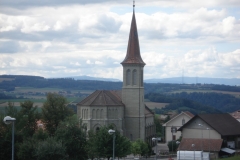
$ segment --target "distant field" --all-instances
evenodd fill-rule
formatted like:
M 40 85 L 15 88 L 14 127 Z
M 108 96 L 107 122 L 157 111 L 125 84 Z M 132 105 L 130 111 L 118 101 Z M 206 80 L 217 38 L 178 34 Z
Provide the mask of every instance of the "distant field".
M 0 107 L 0 113 L 4 112 L 6 106 L 2 106 L 4 107 Z M 37 107 L 37 110 L 39 113 L 43 111 L 42 110 L 41 107 Z M 18 106 L 14 104 L 14 107 L 18 109 L 16 110 L 20 110 L 20 106 Z M 35 105 L 34 104 L 34 106 L 35 106 Z
M 25 87 L 16 87 L 14 91 L 15 92 L 24 92 L 22 93 L 26 92 L 24 93 L 31 92 L 56 92 L 63 91 L 63 89 L 57 88 L 39 88 Z
M 11 78 L 0 78 L 0 83 L 4 81 L 11 81 L 15 79 Z
M 174 91 L 172 92 L 168 92 L 171 93 L 175 93 L 188 92 L 186 93 L 200 92 L 205 93 L 212 92 L 225 94 L 229 94 L 235 96 L 236 98 L 240 98 L 240 92 L 236 92 L 224 91 L 210 90 L 193 90 L 183 89 L 181 90 Z

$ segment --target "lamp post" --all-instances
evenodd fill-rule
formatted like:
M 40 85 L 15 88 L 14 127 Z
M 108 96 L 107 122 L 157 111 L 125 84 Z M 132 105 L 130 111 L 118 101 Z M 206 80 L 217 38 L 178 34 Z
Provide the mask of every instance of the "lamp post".
M 176 133 L 177 129 L 177 128 L 172 126 L 171 128 L 172 136 L 172 153 L 173 151 L 173 133 Z
M 193 149 L 194 147 L 194 160 L 195 160 L 195 150 L 194 146 L 195 148 L 195 144 L 192 144 Z
M 153 137 L 152 139 L 153 143 L 154 141 L 156 145 L 155 148 L 155 160 L 157 160 L 157 138 Z
M 210 128 L 207 128 L 207 129 L 209 132 L 209 155 L 210 153 Z
M 198 125 L 201 127 L 202 136 L 201 145 L 201 147 L 203 153 L 203 125 L 201 124 Z M 201 155 L 201 159 L 203 159 L 203 154 L 202 152 Z
M 113 160 L 115 159 L 115 130 L 110 129 L 108 132 L 110 135 L 113 135 Z
M 179 147 L 180 142 L 178 141 L 176 141 L 177 146 L 178 144 L 178 149 Z M 181 159 L 180 156 L 180 151 L 182 150 L 179 150 L 179 160 Z
M 12 160 L 14 160 L 14 123 L 16 120 L 16 118 L 13 118 L 9 116 L 6 116 L 3 120 L 5 124 L 11 124 L 12 122 Z
M 201 127 L 202 138 L 201 145 L 202 152 L 203 150 L 203 141 L 202 143 L 203 139 L 203 130 L 202 129 L 203 125 L 201 124 L 198 125 Z

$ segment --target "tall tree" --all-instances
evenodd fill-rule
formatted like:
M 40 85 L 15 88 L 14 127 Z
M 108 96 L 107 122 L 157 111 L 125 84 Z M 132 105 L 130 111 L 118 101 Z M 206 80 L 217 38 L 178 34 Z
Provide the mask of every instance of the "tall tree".
M 73 113 L 73 111 L 66 106 L 67 101 L 66 100 L 63 96 L 56 93 L 48 93 L 46 102 L 44 102 L 42 109 L 42 118 L 44 125 L 46 129 L 49 133 L 50 135 L 54 135 L 55 132 L 60 122 L 64 120 L 67 117 L 71 116 Z
M 86 140 L 86 134 L 80 126 L 76 115 L 73 116 L 65 119 L 65 121 L 61 122 L 58 127 L 55 133 L 55 136 L 59 141 L 60 139 L 66 148 L 66 152 L 68 155 L 70 160 L 75 160 L 79 159 L 83 160 L 87 159 L 87 154 L 85 150 Z
M 113 151 L 113 135 L 109 135 L 108 131 L 111 127 L 112 126 L 109 127 L 102 127 L 95 133 L 92 131 L 89 132 L 89 140 L 88 138 L 86 149 L 88 153 L 88 157 L 91 159 L 96 158 L 108 158 L 112 157 Z M 130 140 L 123 136 L 116 130 L 115 133 L 116 138 L 115 139 L 115 157 L 119 157 L 119 158 L 127 156 L 129 153 L 130 155 L 131 148 L 131 144 Z
M 38 143 L 36 147 L 34 156 L 35 156 L 37 160 L 66 160 L 68 156 L 66 153 L 66 148 L 61 141 L 57 141 L 54 137 L 50 137 L 45 140 Z
M 21 108 L 16 118 L 17 118 L 17 131 L 22 133 L 23 137 L 32 137 L 35 132 L 37 129 L 37 122 L 40 118 L 40 114 L 37 111 L 37 106 L 34 107 L 32 101 L 25 101 L 22 103 L 20 103 Z
M 132 141 L 132 145 L 131 152 L 135 155 L 145 156 L 148 155 L 149 151 L 149 148 L 147 143 L 139 139 L 137 140 L 133 142 Z

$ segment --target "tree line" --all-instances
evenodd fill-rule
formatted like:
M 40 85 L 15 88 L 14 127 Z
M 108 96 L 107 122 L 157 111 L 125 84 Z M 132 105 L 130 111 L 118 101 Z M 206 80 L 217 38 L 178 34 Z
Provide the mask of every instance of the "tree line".
M 43 105 L 41 114 L 37 110 L 37 106 L 33 106 L 33 102 L 27 101 L 20 103 L 20 110 L 17 110 L 14 106 L 14 104 L 9 102 L 4 111 L 0 112 L 0 117 L 3 121 L 4 116 L 10 116 L 16 118 L 15 125 L 15 160 L 27 160 L 31 159 L 42 160 L 73 160 L 82 159 L 80 160 L 105 158 L 109 159 L 112 155 L 113 150 L 112 146 L 113 142 L 113 136 L 108 134 L 108 130 L 114 128 L 110 126 L 101 127 L 99 131 L 93 131 L 91 130 L 87 132 L 86 128 L 77 117 L 71 109 L 66 106 L 66 99 L 61 95 L 54 93 L 47 93 L 47 99 Z M 140 140 L 132 142 L 117 131 L 116 130 L 115 151 L 115 156 L 121 158 L 131 154 L 143 156 L 149 156 L 152 152 L 150 145 Z M 0 123 L 0 159 L 11 159 L 12 125 L 6 125 L 2 120 Z M 42 128 L 38 126 L 38 121 L 43 124 Z
M 171 111 L 176 111 L 179 113 L 182 111 L 189 111 L 194 114 L 207 113 L 221 113 L 221 111 L 220 110 L 209 105 L 204 105 L 200 103 L 195 101 L 177 97 L 170 97 L 172 96 L 156 93 L 150 93 L 145 95 L 145 98 L 151 100 L 149 101 L 164 103 L 170 103 L 161 109 L 157 108 L 154 109 L 154 112 L 158 114 L 165 114 Z
M 66 89 L 93 90 L 118 90 L 122 88 L 122 82 L 111 82 L 92 80 L 75 80 L 72 78 L 57 78 L 47 79 L 43 77 L 37 76 L 12 75 L 0 75 L 0 78 L 4 78 L 13 79 L 11 80 L 3 80 L 0 84 L 0 89 L 7 91 L 12 91 L 17 87 L 29 87 L 40 88 L 53 87 Z M 240 92 L 240 86 L 219 85 L 215 84 L 181 84 L 159 83 L 144 83 L 145 91 L 146 94 L 151 92 L 158 93 L 165 93 L 183 89 L 202 90 L 214 90 L 223 91 Z

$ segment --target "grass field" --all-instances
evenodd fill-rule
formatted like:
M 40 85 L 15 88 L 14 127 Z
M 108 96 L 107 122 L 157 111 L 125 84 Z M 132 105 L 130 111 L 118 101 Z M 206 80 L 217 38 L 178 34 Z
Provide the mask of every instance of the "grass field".
M 233 156 L 235 157 L 222 158 L 222 160 L 240 160 L 240 156 Z

